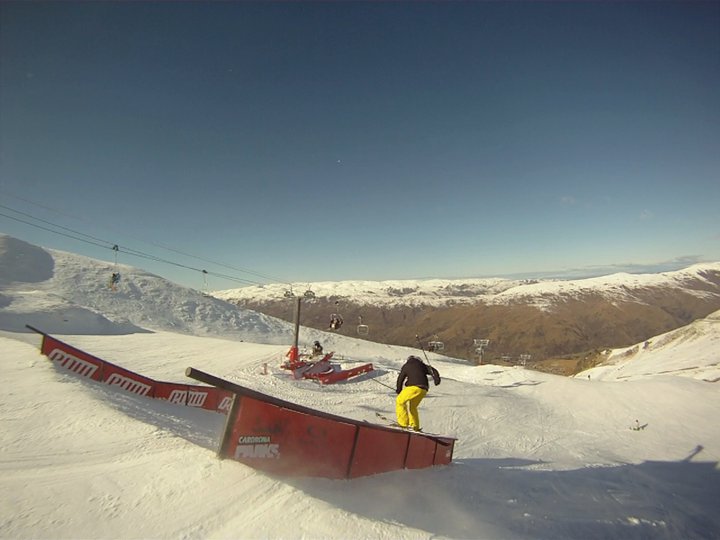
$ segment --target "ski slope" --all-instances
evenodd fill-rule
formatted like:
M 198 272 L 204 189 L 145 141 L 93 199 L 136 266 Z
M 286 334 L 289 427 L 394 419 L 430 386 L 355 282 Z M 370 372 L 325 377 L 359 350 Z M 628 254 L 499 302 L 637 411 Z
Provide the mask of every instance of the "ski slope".
M 713 322 L 695 322 L 705 333 L 689 331 L 680 342 L 661 335 L 632 357 L 623 351 L 611 351 L 609 361 L 620 355 L 630 377 L 609 376 L 618 363 L 567 379 L 516 367 L 473 366 L 434 354 L 429 358 L 444 378 L 441 386 L 433 387 L 419 409 L 425 430 L 459 437 L 452 466 L 415 471 L 400 471 L 348 481 L 271 477 L 236 462 L 218 460 L 215 454 L 224 416 L 123 393 L 65 372 L 38 353 L 39 335 L 21 331 L 25 320 L 92 354 L 154 378 L 188 382 L 183 373 L 189 365 L 280 398 L 331 413 L 374 421 L 375 413 L 392 414 L 396 373 L 411 350 L 300 329 L 302 347 L 318 338 L 348 366 L 371 361 L 377 368 L 375 375 L 325 387 L 308 380 L 295 381 L 279 366 L 289 345 L 287 324 L 194 293 L 127 267 L 117 294 L 95 284 L 91 266 L 102 276 L 104 263 L 4 239 L 0 244 L 0 345 L 6 390 L 0 394 L 0 538 L 399 538 L 567 539 L 622 538 L 714 538 L 720 536 L 720 422 L 720 394 L 716 383 L 718 326 Z M 214 302 L 209 320 L 188 305 Z M 235 319 L 240 329 L 226 332 Z M 52 262 L 51 272 L 38 267 Z

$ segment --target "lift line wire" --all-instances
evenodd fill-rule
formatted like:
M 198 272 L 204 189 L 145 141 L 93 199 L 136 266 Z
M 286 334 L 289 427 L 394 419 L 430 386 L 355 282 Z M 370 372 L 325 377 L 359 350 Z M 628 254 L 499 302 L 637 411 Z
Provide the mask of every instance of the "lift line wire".
M 0 212 L 1 216 L 59 235 L 103 248 L 109 249 L 137 257 L 155 261 L 186 269 L 200 272 L 205 274 L 240 283 L 245 283 L 259 285 L 262 283 L 225 274 L 210 271 L 186 265 L 144 253 L 140 251 L 129 248 L 122 247 L 103 240 L 53 223 L 10 208 L 0 204 L 0 207 L 31 218 L 36 220 L 87 238 L 83 238 L 65 233 Z
M 143 239 L 137 239 L 144 242 L 178 254 L 239 272 L 248 274 L 265 279 L 272 282 L 287 283 L 287 281 L 276 276 L 265 274 L 245 268 L 232 266 L 221 262 L 208 259 L 178 250 L 162 244 Z M 8 192 L 0 188 L 0 191 L 14 198 L 31 204 L 52 212 L 79 220 L 94 226 L 94 224 L 75 215 L 70 216 L 54 208 L 46 206 L 31 200 Z M 0 205 L 0 207 L 31 217 L 39 221 L 43 220 L 3 205 Z M 47 222 L 54 226 L 65 229 L 64 227 Z M 90 238 L 94 237 L 73 231 L 77 233 Z M 94 238 L 102 242 L 105 240 Z M 252 284 L 257 282 L 249 281 Z
M 205 274 L 240 283 L 246 283 L 250 284 L 261 285 L 261 283 L 225 274 L 213 272 L 179 263 L 148 254 L 129 248 L 120 247 L 114 244 L 109 248 L 108 246 L 109 242 L 100 240 L 101 243 L 92 241 L 69 234 L 67 234 L 20 219 L 0 212 L 1 216 L 56 234 L 103 248 L 109 249 L 121 253 L 125 253 L 132 256 L 163 263 L 178 267 L 200 272 Z M 90 238 L 94 237 L 53 224 L 55 226 Z M 5 207 L 1 204 L 0 207 Z
M 63 233 L 28 221 L 12 216 L 0 212 L 0 216 L 2 216 L 16 221 L 22 223 L 63 236 L 91 244 L 100 247 L 107 248 L 107 245 L 81 238 L 68 234 Z

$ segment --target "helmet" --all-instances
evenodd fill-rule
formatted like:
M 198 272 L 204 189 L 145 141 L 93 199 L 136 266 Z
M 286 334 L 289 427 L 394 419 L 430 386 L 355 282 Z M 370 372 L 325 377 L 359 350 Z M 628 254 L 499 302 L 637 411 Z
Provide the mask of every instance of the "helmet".
M 407 359 L 409 361 L 414 360 L 422 362 L 422 360 L 418 357 L 414 355 L 410 355 Z

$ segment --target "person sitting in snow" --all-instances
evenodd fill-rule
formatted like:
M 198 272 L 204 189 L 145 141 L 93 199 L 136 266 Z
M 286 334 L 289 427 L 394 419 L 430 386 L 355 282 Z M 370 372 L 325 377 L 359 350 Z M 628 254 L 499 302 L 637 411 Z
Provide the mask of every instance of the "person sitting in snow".
M 312 356 L 321 356 L 323 353 L 323 348 L 319 341 L 315 341 L 313 345 L 312 354 Z
M 420 431 L 420 422 L 418 406 L 429 390 L 428 375 L 432 376 L 435 386 L 439 385 L 441 381 L 439 373 L 434 367 L 425 364 L 419 357 L 410 355 L 402 367 L 397 379 L 396 388 L 396 414 L 398 424 L 402 427 L 409 427 L 416 431 Z

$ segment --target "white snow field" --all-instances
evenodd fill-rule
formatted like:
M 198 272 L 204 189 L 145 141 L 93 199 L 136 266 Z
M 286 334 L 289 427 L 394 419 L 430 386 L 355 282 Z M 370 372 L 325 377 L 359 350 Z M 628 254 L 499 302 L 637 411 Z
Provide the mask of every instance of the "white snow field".
M 292 340 L 292 328 L 287 323 L 210 298 L 131 267 L 121 267 L 122 280 L 116 293 L 106 287 L 113 265 L 72 254 L 46 250 L 0 234 L 0 343 L 4 387 L 0 395 L 0 539 L 144 538 L 423 539 L 434 538 L 511 539 L 708 539 L 720 537 L 720 459 L 719 312 L 690 326 L 609 355 L 610 364 L 568 379 L 514 367 L 478 366 L 433 354 L 430 359 L 443 377 L 442 385 L 432 388 L 420 408 L 424 430 L 459 437 L 451 466 L 399 471 L 351 480 L 270 477 L 240 463 L 215 457 L 225 417 L 217 413 L 144 398 L 78 377 L 39 354 L 40 336 L 24 329 L 28 323 L 96 356 L 156 379 L 194 383 L 183 375 L 188 365 L 289 401 L 336 414 L 375 421 L 375 411 L 393 415 L 396 372 L 413 349 L 388 346 L 300 328 L 301 346 L 318 339 L 348 366 L 373 361 L 375 374 L 328 386 L 292 378 L 279 367 Z

